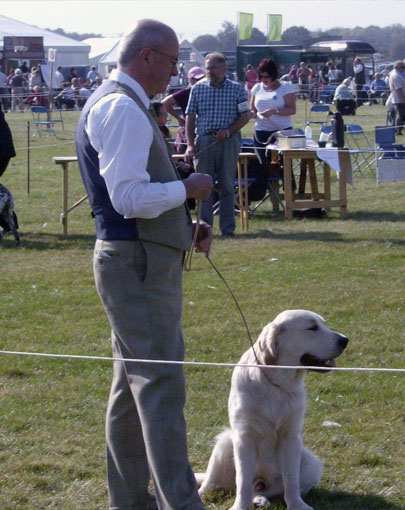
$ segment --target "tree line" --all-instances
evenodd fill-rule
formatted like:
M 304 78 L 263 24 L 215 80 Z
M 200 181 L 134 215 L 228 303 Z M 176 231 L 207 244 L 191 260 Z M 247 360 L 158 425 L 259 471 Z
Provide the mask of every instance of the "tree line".
M 282 32 L 282 40 L 273 44 L 301 44 L 305 46 L 309 45 L 313 39 L 322 40 L 322 38 L 334 36 L 346 40 L 360 40 L 371 44 L 386 60 L 405 59 L 405 26 L 398 24 L 394 24 L 383 28 L 373 25 L 366 27 L 345 28 L 337 27 L 325 30 L 310 31 L 302 26 L 292 26 Z M 199 36 L 192 41 L 193 45 L 200 51 L 227 51 L 236 49 L 237 39 L 237 27 L 229 21 L 225 21 L 216 35 L 205 34 Z M 252 36 L 249 40 L 241 41 L 239 45 L 261 45 L 269 44 L 266 35 L 257 28 L 253 28 L 252 32 Z
M 326 36 L 339 36 L 343 39 L 360 40 L 369 43 L 387 60 L 405 59 L 405 25 L 396 24 L 385 27 L 380 27 L 373 25 L 366 27 L 345 28 L 337 27 L 325 30 L 310 31 L 302 26 L 292 26 L 282 32 L 282 40 L 276 44 L 301 44 L 305 46 L 309 45 L 311 40 L 315 38 L 320 40 Z M 227 51 L 236 49 L 237 39 L 237 27 L 229 21 L 225 21 L 216 35 L 205 34 L 199 36 L 192 41 L 193 45 L 200 51 Z M 266 35 L 257 28 L 253 28 L 252 37 L 248 40 L 239 42 L 243 45 L 254 45 L 269 44 Z M 61 27 L 50 31 L 81 41 L 88 38 L 104 37 L 100 34 L 90 33 L 80 34 L 76 32 L 65 32 Z

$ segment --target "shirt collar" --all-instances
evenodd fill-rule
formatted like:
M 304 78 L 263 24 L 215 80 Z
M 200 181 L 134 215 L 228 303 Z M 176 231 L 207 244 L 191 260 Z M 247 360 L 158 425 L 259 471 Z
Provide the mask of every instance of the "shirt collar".
M 201 82 L 205 83 L 208 87 L 218 89 L 223 87 L 229 80 L 225 77 L 224 81 L 217 87 L 213 87 L 210 83 L 208 79 L 209 78 L 204 78 L 198 82 L 196 83 L 201 83 Z
M 109 79 L 126 85 L 132 89 L 138 96 L 147 109 L 150 105 L 150 100 L 143 88 L 139 83 L 124 72 L 117 69 L 115 69 L 109 74 Z

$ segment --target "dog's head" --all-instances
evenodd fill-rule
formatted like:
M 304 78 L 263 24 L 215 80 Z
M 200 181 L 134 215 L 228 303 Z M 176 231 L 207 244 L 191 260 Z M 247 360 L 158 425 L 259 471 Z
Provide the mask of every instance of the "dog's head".
M 348 344 L 348 339 L 344 336 L 327 328 L 322 317 L 312 312 L 304 310 L 288 310 L 279 314 L 272 323 L 268 324 L 262 331 L 257 342 L 262 360 L 265 364 L 272 365 L 327 367 L 332 367 L 336 366 L 334 359 L 342 353 Z

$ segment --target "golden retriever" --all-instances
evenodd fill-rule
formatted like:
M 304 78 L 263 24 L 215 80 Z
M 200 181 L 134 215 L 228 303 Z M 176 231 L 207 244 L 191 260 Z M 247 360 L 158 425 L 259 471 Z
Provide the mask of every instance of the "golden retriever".
M 196 474 L 200 495 L 211 489 L 223 489 L 237 494 L 232 510 L 248 510 L 252 505 L 263 506 L 269 504 L 268 498 L 283 494 L 288 510 L 313 510 L 301 499 L 314 485 L 320 482 L 322 474 L 322 461 L 304 447 L 301 435 L 306 405 L 306 395 L 304 383 L 305 371 L 301 369 L 265 369 L 236 367 L 233 373 L 228 408 L 231 428 L 219 434 L 208 465 L 207 472 Z M 245 352 L 240 360 L 240 364 L 328 367 L 336 366 L 333 359 L 341 354 L 348 344 L 348 338 L 327 328 L 321 316 L 307 310 L 287 310 L 278 315 L 273 322 L 264 327 L 254 347 Z

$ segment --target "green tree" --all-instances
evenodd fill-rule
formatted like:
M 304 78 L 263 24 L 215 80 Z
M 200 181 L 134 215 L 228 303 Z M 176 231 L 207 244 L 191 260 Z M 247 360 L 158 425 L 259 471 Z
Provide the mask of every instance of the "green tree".
M 192 41 L 192 43 L 196 48 L 197 50 L 202 51 L 217 51 L 219 46 L 218 38 L 214 36 L 209 34 L 205 34 L 205 35 L 198 36 L 197 38 Z
M 311 37 L 311 34 L 309 30 L 302 26 L 292 26 L 282 32 L 282 37 L 281 44 L 306 44 Z

